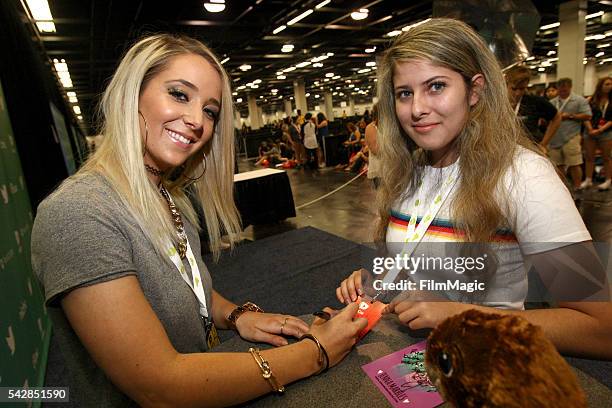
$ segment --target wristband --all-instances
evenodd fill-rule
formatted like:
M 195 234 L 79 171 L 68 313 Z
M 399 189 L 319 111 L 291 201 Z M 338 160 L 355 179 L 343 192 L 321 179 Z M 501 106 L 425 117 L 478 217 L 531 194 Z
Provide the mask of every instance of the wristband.
M 318 362 L 319 366 L 321 367 L 319 371 L 313 375 L 317 375 L 325 371 L 329 368 L 329 358 L 327 352 L 317 338 L 313 334 L 307 333 L 300 337 L 300 341 L 307 339 L 312 341 L 316 344 L 319 351 Z
M 273 374 L 270 366 L 268 361 L 264 359 L 260 352 L 259 348 L 254 348 L 250 347 L 249 351 L 258 365 L 261 371 L 262 376 L 270 385 L 273 391 L 282 394 L 285 389 L 283 385 L 278 382 L 276 378 Z
M 227 319 L 229 325 L 232 330 L 237 330 L 236 325 L 236 320 L 244 313 L 248 311 L 256 312 L 260 313 L 264 313 L 263 309 L 262 309 L 255 304 L 251 302 L 247 302 L 241 306 L 236 307 L 230 314 Z

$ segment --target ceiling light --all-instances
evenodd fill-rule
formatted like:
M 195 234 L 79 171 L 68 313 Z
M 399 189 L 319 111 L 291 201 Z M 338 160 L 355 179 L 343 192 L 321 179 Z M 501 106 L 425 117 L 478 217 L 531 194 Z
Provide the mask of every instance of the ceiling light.
M 83 116 L 79 115 L 78 114 L 77 119 L 82 121 L 83 120 Z
M 313 13 L 313 9 L 309 9 L 286 23 L 288 26 L 292 25 L 306 17 L 312 13 Z
M 416 27 L 429 21 L 432 18 L 428 18 L 428 19 L 423 20 L 419 22 L 406 26 L 402 28 L 402 31 L 406 32 L 407 31 L 414 27 Z
M 393 37 L 398 35 L 402 33 L 402 31 L 400 30 L 394 30 L 392 31 L 387 33 L 386 35 L 390 37 Z
M 606 44 L 602 44 L 595 46 L 598 48 L 605 48 L 610 46 L 612 44 L 608 43 L 604 43 Z
M 282 46 L 281 51 L 285 53 L 292 52 L 294 48 L 294 45 L 290 44 L 286 44 Z
M 598 17 L 603 15 L 605 13 L 602 11 L 600 11 L 595 13 L 587 15 L 586 15 L 585 19 L 590 19 Z
M 246 85 L 241 85 L 243 86 L 239 86 L 235 89 L 239 90 L 242 90 L 246 88 Z
M 205 2 L 204 4 L 204 8 L 209 12 L 213 13 L 217 13 L 223 11 L 225 8 L 225 1 L 223 0 L 210 0 L 210 2 Z
M 329 52 L 325 55 L 328 57 L 334 56 L 334 53 L 333 52 Z
M 586 36 L 585 39 L 585 41 L 594 40 L 598 40 L 605 39 L 606 37 L 606 35 L 600 34 L 596 34 L 594 35 Z
M 310 93 L 305 93 L 305 97 L 309 97 L 310 95 Z
M 311 64 L 311 62 L 309 61 L 305 61 L 303 62 L 302 62 L 298 64 L 296 64 L 297 69 L 298 68 L 302 68 L 306 66 Z
M 315 9 L 319 9 L 323 7 L 329 3 L 330 3 L 331 0 L 326 0 L 324 1 L 323 1 L 315 6 Z
M 68 98 L 70 103 L 78 103 L 78 100 L 76 96 L 69 96 Z
M 367 61 L 366 66 L 369 67 L 376 66 L 376 62 L 372 61 L 368 62 Z
M 540 26 L 539 30 L 545 30 L 555 28 L 560 26 L 560 23 L 558 22 L 554 22 L 556 23 L 547 24 L 549 25 Z
M 258 84 L 262 82 L 262 81 L 261 79 L 257 79 L 253 81 L 253 84 Z
M 296 69 L 296 67 L 294 66 L 287 68 L 283 70 L 285 73 L 290 72 Z
M 535 57 L 533 56 L 531 56 L 527 58 L 526 61 L 530 61 L 535 59 Z
M 325 66 L 321 63 L 314 63 L 312 66 L 317 68 Z
M 75 106 L 73 106 L 73 110 L 75 113 L 75 114 L 79 115 L 81 114 L 81 110 L 79 106 L 77 105 Z
M 273 29 L 273 34 L 277 34 L 282 31 L 287 27 L 286 25 L 282 25 L 278 27 L 274 30 Z
M 366 73 L 371 71 L 371 69 L 369 68 L 365 68 L 360 70 L 356 71 L 359 73 Z
M 230 60 L 230 57 L 227 57 L 223 59 L 220 63 L 223 64 Z
M 373 47 L 365 49 L 366 54 L 367 53 L 371 53 L 375 52 L 376 48 L 376 46 L 373 46 Z
M 251 69 L 252 68 L 251 65 L 245 64 L 244 64 L 239 67 L 239 69 L 242 71 L 247 71 Z
M 548 56 L 556 54 L 556 51 L 552 50 L 548 52 L 547 55 Z
M 541 67 L 542 68 L 538 68 L 539 73 L 540 72 L 544 72 L 545 70 L 545 68 Z
M 241 98 L 237 98 L 236 101 L 236 103 L 240 103 L 244 100 Z
M 604 53 L 603 51 L 598 53 L 594 56 L 597 58 L 602 56 L 606 54 Z
M 281 80 L 286 79 L 286 76 L 284 75 L 277 75 L 277 79 Z
M 36 22 L 37 27 L 40 32 L 56 32 L 55 26 L 53 22 L 53 17 L 50 11 L 49 5 L 47 0 L 26 0 L 29 9 L 31 13 L 33 18 Z
M 271 93 L 277 93 L 278 91 L 278 89 L 271 89 Z
M 337 80 L 341 78 L 341 76 L 339 75 L 337 75 L 331 78 L 334 80 Z
M 334 77 L 335 74 L 333 73 L 326 73 L 325 76 L 329 78 Z
M 351 13 L 351 17 L 355 20 L 360 20 L 364 19 L 368 17 L 369 10 L 367 9 L 359 9 L 359 11 L 356 11 Z

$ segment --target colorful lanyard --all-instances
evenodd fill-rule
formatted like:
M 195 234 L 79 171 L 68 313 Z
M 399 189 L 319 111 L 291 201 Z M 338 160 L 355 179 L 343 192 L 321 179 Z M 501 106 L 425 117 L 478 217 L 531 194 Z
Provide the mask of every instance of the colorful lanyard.
M 200 305 L 200 314 L 203 318 L 207 319 L 209 315 L 206 304 L 206 298 L 200 273 L 199 269 L 190 245 L 187 238 L 187 246 L 186 257 L 190 266 L 192 274 L 192 279 L 190 280 L 185 267 L 174 245 L 170 242 L 167 250 L 167 254 L 178 270 L 181 276 L 191 289 L 196 296 Z M 169 198 L 172 202 L 172 198 L 169 194 Z
M 415 249 L 425 236 L 426 232 L 446 200 L 457 183 L 458 175 L 458 165 L 456 165 L 443 183 L 439 190 L 423 215 L 418 227 L 416 225 L 418 211 L 425 207 L 420 197 L 422 190 L 422 181 L 420 184 L 416 199 L 414 200 L 410 218 L 407 228 L 404 240 L 403 248 L 399 257 L 411 256 Z M 389 283 L 394 282 L 401 270 L 394 265 L 387 273 L 382 283 Z

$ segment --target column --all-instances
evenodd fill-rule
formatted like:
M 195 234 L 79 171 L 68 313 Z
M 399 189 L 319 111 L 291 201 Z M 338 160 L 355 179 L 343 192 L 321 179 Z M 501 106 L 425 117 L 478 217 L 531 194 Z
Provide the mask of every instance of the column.
M 597 78 L 596 67 L 597 63 L 594 61 L 589 61 L 584 67 L 584 84 L 583 95 L 592 95 L 595 90 L 597 82 Z
M 302 110 L 301 111 L 304 116 L 308 112 L 306 96 L 305 95 L 305 85 L 303 80 L 296 80 L 293 82 L 294 90 L 294 98 L 296 105 L 296 109 Z
M 332 93 L 330 92 L 325 92 L 324 95 L 324 99 L 325 111 L 327 118 L 329 121 L 333 121 L 334 117 L 333 108 L 333 104 Z
M 585 48 L 586 22 L 587 0 L 574 0 L 563 3 L 559 5 L 559 19 L 560 23 L 558 40 L 559 44 L 558 48 L 557 75 L 557 80 L 563 78 L 568 77 L 572 79 L 573 83 L 573 92 L 579 95 L 583 95 L 584 85 L 584 74 L 583 59 L 585 55 Z
M 234 111 L 234 127 L 238 129 L 241 129 L 242 125 L 241 121 L 241 117 L 239 109 L 236 108 Z
M 292 115 L 292 105 L 291 100 L 287 99 L 285 99 L 284 102 L 284 111 L 287 117 L 291 117 Z
M 263 108 L 262 106 L 258 106 L 258 118 L 260 121 L 260 127 L 262 127 L 267 123 L 264 119 Z
M 349 97 L 349 101 L 347 113 L 348 116 L 351 116 L 355 115 L 355 101 L 353 96 L 351 94 Z
M 248 105 L 250 125 L 252 130 L 259 129 L 262 125 L 262 120 L 258 105 L 257 104 L 257 97 L 252 94 L 248 94 Z

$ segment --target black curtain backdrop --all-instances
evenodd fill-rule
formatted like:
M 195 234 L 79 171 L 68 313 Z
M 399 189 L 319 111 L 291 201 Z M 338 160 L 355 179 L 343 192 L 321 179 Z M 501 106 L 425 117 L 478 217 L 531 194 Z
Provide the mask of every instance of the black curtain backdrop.
M 77 166 L 80 165 L 76 143 L 84 144 L 83 134 L 72 134 L 78 126 L 73 122 L 73 117 L 58 88 L 51 65 L 46 61 L 38 44 L 33 39 L 34 35 L 28 25 L 20 1 L 1 1 L 0 6 L 0 74 L 17 148 L 23 169 L 25 179 L 34 213 L 37 206 L 68 174 L 60 145 L 54 137 L 51 126 L 53 122 L 50 111 L 49 103 L 53 102 L 65 118 Z

